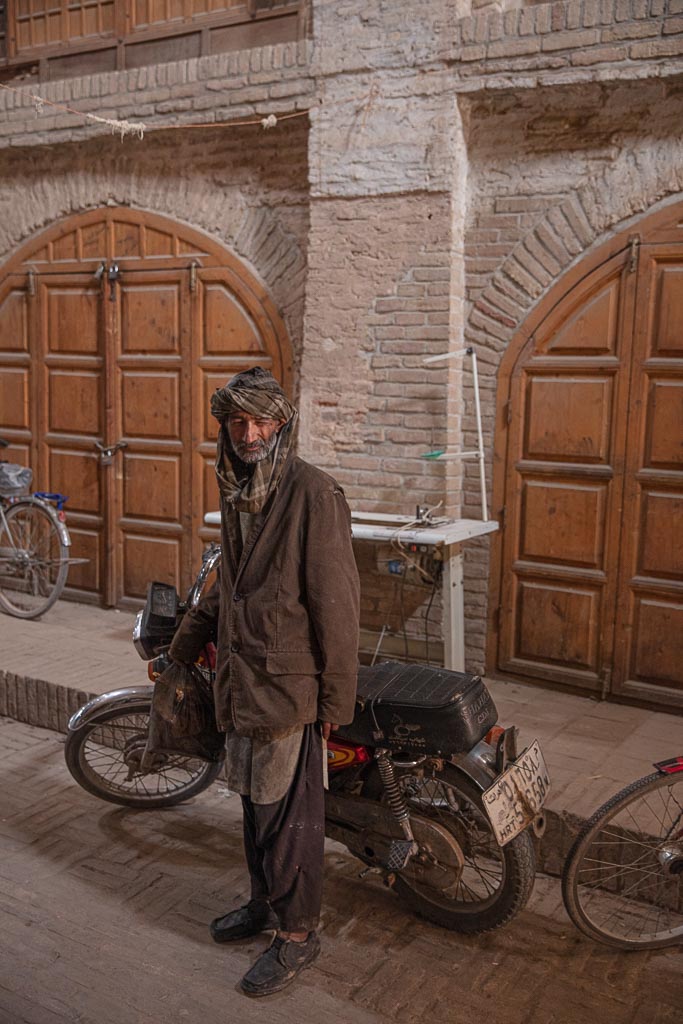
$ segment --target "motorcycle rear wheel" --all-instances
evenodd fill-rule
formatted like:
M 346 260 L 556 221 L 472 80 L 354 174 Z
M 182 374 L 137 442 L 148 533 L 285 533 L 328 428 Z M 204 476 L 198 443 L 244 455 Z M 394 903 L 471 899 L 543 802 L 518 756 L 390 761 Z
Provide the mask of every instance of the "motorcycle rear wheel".
M 70 773 L 82 788 L 98 798 L 129 807 L 155 809 L 174 806 L 195 796 L 210 786 L 220 774 L 223 762 L 209 762 L 182 754 L 155 755 L 157 762 L 153 769 L 144 773 L 134 770 L 145 747 L 151 702 L 142 700 L 139 704 L 102 712 L 84 726 L 68 735 L 65 745 L 65 760 Z
M 448 895 L 397 873 L 393 887 L 399 897 L 418 915 L 445 928 L 467 934 L 485 933 L 505 925 L 525 906 L 532 892 L 535 875 L 535 855 L 529 835 L 525 831 L 502 848 L 498 844 L 483 807 L 481 791 L 469 778 L 448 764 L 443 770 L 428 774 L 406 773 L 397 775 L 410 811 L 435 821 L 455 836 L 464 854 L 464 866 L 455 893 Z M 366 784 L 376 790 L 378 778 Z

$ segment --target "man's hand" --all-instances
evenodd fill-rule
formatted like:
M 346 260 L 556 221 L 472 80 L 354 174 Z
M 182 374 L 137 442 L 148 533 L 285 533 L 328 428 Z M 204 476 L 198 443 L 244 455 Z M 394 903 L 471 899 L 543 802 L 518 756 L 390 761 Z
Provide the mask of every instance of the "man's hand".
M 339 727 L 339 724 L 334 724 L 327 722 L 321 722 L 321 726 L 322 736 L 325 741 L 328 741 L 331 733 L 337 731 Z

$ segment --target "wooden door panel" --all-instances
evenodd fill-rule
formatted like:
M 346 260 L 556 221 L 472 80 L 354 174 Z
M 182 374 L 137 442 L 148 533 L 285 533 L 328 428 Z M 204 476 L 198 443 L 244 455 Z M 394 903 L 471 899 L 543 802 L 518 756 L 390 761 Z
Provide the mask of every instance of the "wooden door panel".
M 33 371 L 30 358 L 30 304 L 32 300 L 30 292 L 35 290 L 28 274 L 10 274 L 0 285 L 0 434 L 11 444 L 1 452 L 0 457 L 25 466 L 33 466 L 31 447 L 34 442 L 34 433 L 31 421 L 31 392 L 33 381 Z
M 677 380 L 649 379 L 647 398 L 646 450 L 643 461 L 643 468 L 678 469 L 683 467 L 683 379 Z
M 683 267 L 675 265 L 665 265 L 660 268 L 658 283 L 658 291 L 655 327 L 652 340 L 652 355 L 683 357 Z
M 558 303 L 535 333 L 512 379 L 509 404 L 510 418 L 499 632 L 498 664 L 501 669 L 531 678 L 547 679 L 600 691 L 612 651 L 615 579 L 611 567 L 618 557 L 618 507 L 620 480 L 615 483 L 616 468 L 622 465 L 624 438 L 616 423 L 626 410 L 632 300 L 625 289 L 624 256 L 617 256 Z
M 66 283 L 61 286 L 51 285 L 47 291 L 47 350 L 51 353 L 90 355 L 101 355 L 102 345 L 99 319 L 100 287 L 89 280 L 81 285 Z
M 651 692 L 661 686 L 683 695 L 683 681 L 681 669 L 683 662 L 683 600 L 644 593 L 635 593 L 630 616 L 634 626 L 634 633 L 628 677 L 632 688 L 636 683 L 641 692 L 649 692 L 657 699 L 657 694 Z
M 550 664 L 568 672 L 576 682 L 585 673 L 590 678 L 598 673 L 598 624 L 601 618 L 600 590 L 576 585 L 561 585 L 535 580 L 520 580 L 517 598 L 516 619 L 519 632 L 515 655 L 518 663 L 536 663 L 544 671 Z
M 205 512 L 216 511 L 220 510 L 220 496 L 217 483 L 215 469 L 215 457 L 212 459 L 206 459 L 203 466 L 202 487 L 202 506 Z
M 49 368 L 48 373 L 48 429 L 55 432 L 85 434 L 100 437 L 103 432 L 100 373 L 93 370 L 55 369 Z
M 573 307 L 566 311 L 559 325 L 553 325 L 552 318 L 545 328 L 548 332 L 547 351 L 555 355 L 577 355 L 582 356 L 615 354 L 618 342 L 617 331 L 619 314 L 620 289 L 618 280 L 612 280 L 598 287 L 588 295 L 581 295 Z M 543 331 L 539 333 L 542 340 Z
M 115 440 L 122 440 L 128 446 L 115 457 L 113 473 L 117 494 L 114 516 L 118 555 L 116 600 L 134 601 L 145 595 L 148 581 L 154 579 L 183 586 L 190 569 L 191 529 L 188 506 L 189 461 L 191 457 L 189 373 L 182 370 L 189 353 L 190 321 L 189 275 L 185 269 L 171 268 L 165 271 L 123 270 L 118 292 L 120 334 L 113 355 L 115 366 L 115 403 L 118 419 Z M 142 243 L 140 229 L 126 233 L 124 224 L 117 234 L 117 244 L 136 251 Z
M 572 462 L 596 462 L 607 464 L 609 456 L 610 420 L 612 379 L 604 377 L 578 377 L 572 374 L 560 377 L 528 376 L 527 425 L 523 457 Z
M 181 499 L 180 476 L 180 456 L 165 456 L 123 452 L 124 470 L 123 516 L 138 519 L 154 519 L 180 522 Z M 150 503 L 150 495 L 154 495 L 154 503 Z
M 22 430 L 28 430 L 30 426 L 29 419 L 29 371 L 27 367 L 4 366 L 0 365 L 0 406 L 4 426 Z
M 540 479 L 527 479 L 523 485 L 519 559 L 556 565 L 575 566 L 599 570 L 604 570 L 604 558 L 607 484 L 602 483 L 590 484 L 583 482 L 550 482 Z
M 144 230 L 144 252 L 146 257 L 170 257 L 176 255 L 175 248 L 175 240 L 173 234 L 157 230 L 147 225 Z
M 204 350 L 206 354 L 226 356 L 247 353 L 266 358 L 269 365 L 271 361 L 265 349 L 264 341 L 255 323 L 235 294 L 221 281 L 209 281 L 204 285 L 203 294 Z
M 71 548 L 70 555 L 75 561 L 69 568 L 68 581 L 69 587 L 80 595 L 88 595 L 94 598 L 100 595 L 104 584 L 104 575 L 102 562 L 103 552 L 101 530 L 89 530 L 81 526 L 75 525 L 70 517 L 68 523 L 71 540 Z
M 29 352 L 28 315 L 28 296 L 26 286 L 22 283 L 21 287 L 14 288 L 10 287 L 0 299 L 0 352 Z
M 74 230 L 63 235 L 52 244 L 52 262 L 72 262 L 78 260 L 78 232 Z
M 180 330 L 180 306 L 178 290 L 174 283 L 138 286 L 125 283 L 121 289 L 121 332 L 123 352 L 156 353 L 169 353 L 178 354 L 181 337 Z
M 71 566 L 67 582 L 67 594 L 92 599 L 99 593 L 103 576 L 105 482 L 102 477 L 96 442 L 104 441 L 104 346 L 101 310 L 101 284 L 90 274 L 55 274 L 52 266 L 49 274 L 38 274 L 39 307 L 36 312 L 40 370 L 38 397 L 34 414 L 40 445 L 38 480 L 41 489 L 60 492 L 68 496 L 67 519 L 72 541 L 72 557 L 88 561 Z M 52 259 L 72 260 L 77 253 L 78 241 L 75 232 L 69 232 L 53 246 Z
M 683 345 L 683 246 L 655 245 L 641 246 L 629 429 L 624 498 L 624 545 L 619 577 L 616 634 L 624 639 L 615 655 L 615 691 L 683 708 L 683 558 L 681 540 L 683 524 Z
M 637 575 L 643 576 L 678 579 L 683 578 L 683 494 L 673 491 L 668 493 L 644 488 L 641 502 L 642 508 L 639 524 L 640 539 Z
M 181 569 L 183 538 L 154 537 L 147 535 L 138 535 L 130 531 L 125 531 L 123 543 L 123 555 L 124 573 L 122 583 L 123 595 L 129 599 L 145 599 L 149 582 L 155 580 L 181 588 Z
M 99 516 L 102 504 L 102 494 L 100 480 L 100 461 L 97 454 L 84 451 L 62 449 L 53 445 L 49 453 L 49 489 L 63 493 L 69 496 L 68 513 L 70 518 L 75 513 L 84 513 Z
M 139 258 L 142 252 L 142 234 L 143 228 L 140 224 L 122 220 L 116 220 L 113 225 L 113 251 L 115 259 L 123 259 L 128 257 Z M 122 289 L 124 292 L 127 286 L 123 284 Z
M 180 442 L 180 373 L 176 371 L 138 372 L 129 369 L 121 370 L 121 409 L 123 437 L 129 442 L 134 439 L 174 440 Z

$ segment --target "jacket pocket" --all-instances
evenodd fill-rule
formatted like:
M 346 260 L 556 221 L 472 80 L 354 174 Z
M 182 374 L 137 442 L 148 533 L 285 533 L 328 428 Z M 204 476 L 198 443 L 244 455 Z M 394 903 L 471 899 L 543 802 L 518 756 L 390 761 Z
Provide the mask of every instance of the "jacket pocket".
M 276 651 L 266 653 L 266 667 L 268 672 L 274 675 L 318 675 L 322 670 L 322 657 L 314 651 Z

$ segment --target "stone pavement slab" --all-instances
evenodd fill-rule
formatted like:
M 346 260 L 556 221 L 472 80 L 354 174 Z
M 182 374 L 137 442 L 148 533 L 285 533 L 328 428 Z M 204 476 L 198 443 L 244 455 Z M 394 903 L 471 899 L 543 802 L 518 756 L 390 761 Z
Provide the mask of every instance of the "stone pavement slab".
M 0 992 L 0 1024 L 203 1024 L 226 1021 L 315 1024 L 328 1020 L 361 1024 L 423 1024 L 470 1024 L 474 1020 L 506 1024 L 679 1024 L 683 995 L 683 949 L 623 954 L 597 945 L 577 934 L 563 912 L 557 880 L 540 877 L 528 908 L 504 929 L 482 937 L 465 937 L 434 927 L 404 911 L 396 894 L 384 888 L 374 875 L 359 878 L 360 865 L 338 844 L 327 842 L 321 959 L 289 989 L 266 1000 L 248 1000 L 237 989 L 239 979 L 267 942 L 265 937 L 229 946 L 215 946 L 206 927 L 212 917 L 245 900 L 248 883 L 241 850 L 241 802 L 218 783 L 189 803 L 164 811 L 135 811 L 100 802 L 79 789 L 65 769 L 60 735 L 4 718 L 0 720 Z
M 651 773 L 652 762 L 683 754 L 683 717 L 595 700 L 514 682 L 487 681 L 498 708 L 500 723 L 519 726 L 521 746 L 538 738 L 550 769 L 552 788 L 548 804 L 549 830 L 539 851 L 544 869 L 557 873 L 576 832 L 578 822 L 585 819 L 610 796 L 638 777 Z M 33 724 L 64 731 L 69 716 L 91 695 L 119 687 L 147 682 L 146 666 L 132 646 L 133 614 L 60 600 L 40 621 L 19 620 L 0 613 L 0 713 Z

